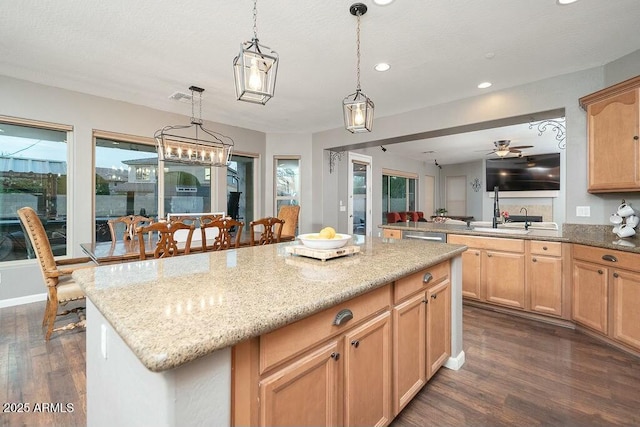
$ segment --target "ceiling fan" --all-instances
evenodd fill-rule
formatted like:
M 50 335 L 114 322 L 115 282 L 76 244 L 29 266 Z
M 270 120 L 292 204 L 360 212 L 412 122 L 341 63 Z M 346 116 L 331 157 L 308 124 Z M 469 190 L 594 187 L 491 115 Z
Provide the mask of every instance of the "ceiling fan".
M 518 146 L 510 147 L 510 140 L 499 140 L 494 142 L 495 148 L 486 155 L 496 154 L 499 157 L 505 157 L 512 153 L 519 154 L 517 155 L 522 156 L 521 150 L 526 148 L 530 148 L 534 147 L 530 145 L 522 146 Z

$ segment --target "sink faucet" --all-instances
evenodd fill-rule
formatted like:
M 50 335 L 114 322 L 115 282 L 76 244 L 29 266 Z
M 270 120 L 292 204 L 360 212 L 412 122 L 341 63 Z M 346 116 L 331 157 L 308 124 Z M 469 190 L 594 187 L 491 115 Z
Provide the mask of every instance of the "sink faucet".
M 525 219 L 524 226 L 525 230 L 529 230 L 528 229 L 530 225 L 530 223 L 528 220 L 528 212 L 526 208 L 524 207 L 523 206 L 520 210 L 520 213 L 522 213 L 524 209 Z
M 494 186 L 494 210 L 492 224 L 492 228 L 497 228 L 497 225 L 500 217 L 501 217 L 499 205 L 499 188 L 498 186 Z

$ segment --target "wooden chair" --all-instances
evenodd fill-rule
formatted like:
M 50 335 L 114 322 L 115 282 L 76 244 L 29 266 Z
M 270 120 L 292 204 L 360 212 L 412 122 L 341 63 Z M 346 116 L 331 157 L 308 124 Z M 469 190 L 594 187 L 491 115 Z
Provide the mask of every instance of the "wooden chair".
M 203 251 L 211 250 L 215 251 L 229 249 L 230 247 L 239 248 L 244 223 L 235 220 L 229 217 L 225 218 L 210 218 L 202 217 L 200 223 L 202 238 L 202 247 Z M 212 234 L 213 236 L 213 243 L 210 245 L 207 243 Z M 235 230 L 235 237 L 230 233 Z M 214 233 L 207 233 L 208 230 Z
M 261 218 L 250 223 L 250 246 L 261 245 L 265 245 L 280 242 L 283 226 L 286 222 L 282 219 L 271 217 Z M 261 234 L 258 240 L 255 240 L 255 235 L 258 230 L 255 229 L 261 227 L 262 229 Z
M 300 206 L 298 205 L 284 205 L 280 207 L 278 214 L 278 218 L 286 221 L 282 227 L 282 236 L 296 236 L 296 229 L 297 229 Z
M 196 227 L 192 224 L 186 224 L 180 221 L 174 221 L 170 222 L 159 222 L 150 224 L 147 226 L 138 227 L 136 231 L 138 236 L 140 251 L 140 260 L 146 260 L 146 247 L 144 238 L 145 234 L 149 235 L 153 233 L 158 233 L 157 243 L 154 252 L 154 258 L 162 258 L 174 256 L 181 254 L 189 254 L 193 233 Z M 187 237 L 183 247 L 179 246 L 175 238 L 175 233 L 180 230 L 187 230 Z
M 118 223 L 124 223 L 125 227 L 123 235 L 123 240 L 132 240 L 135 235 L 137 228 L 141 226 L 146 225 L 153 223 L 152 219 L 144 216 L 138 215 L 129 215 L 107 220 L 107 223 L 109 227 L 112 242 L 116 242 L 117 238 L 116 227 Z
M 80 258 L 60 260 L 55 260 L 46 231 L 35 211 L 29 207 L 22 207 L 17 212 L 20 220 L 33 248 L 39 262 L 44 281 L 48 291 L 42 326 L 46 328 L 45 335 L 45 340 L 49 340 L 52 332 L 74 329 L 78 327 L 85 327 L 84 307 L 78 307 L 58 312 L 59 306 L 64 306 L 68 303 L 75 301 L 85 301 L 85 294 L 71 276 L 74 269 L 95 265 L 78 266 L 77 264 L 90 262 L 90 258 Z M 58 316 L 65 316 L 71 313 L 78 314 L 79 320 L 60 327 L 54 328 L 55 321 Z M 58 268 L 65 265 L 70 267 L 66 268 Z M 70 266 L 76 264 L 75 268 Z

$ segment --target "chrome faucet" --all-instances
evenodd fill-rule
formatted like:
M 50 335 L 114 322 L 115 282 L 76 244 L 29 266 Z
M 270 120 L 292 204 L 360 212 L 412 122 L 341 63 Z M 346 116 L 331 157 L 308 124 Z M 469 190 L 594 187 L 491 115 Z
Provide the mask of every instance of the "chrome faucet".
M 501 217 L 499 205 L 499 188 L 498 186 L 494 186 L 494 211 L 492 223 L 492 228 L 497 228 L 497 225 L 500 217 Z
M 525 220 L 524 225 L 525 230 L 529 230 L 528 229 L 530 225 L 530 223 L 528 220 L 528 212 L 526 208 L 524 207 L 523 206 L 520 210 L 520 213 L 522 213 L 524 209 L 525 216 Z

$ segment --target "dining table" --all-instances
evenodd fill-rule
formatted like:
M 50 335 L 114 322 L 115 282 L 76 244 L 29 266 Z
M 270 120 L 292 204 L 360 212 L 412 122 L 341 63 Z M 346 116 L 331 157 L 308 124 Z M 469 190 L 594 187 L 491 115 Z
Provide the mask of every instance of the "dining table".
M 140 252 L 139 239 L 135 236 L 132 240 L 119 240 L 115 241 L 80 243 L 81 249 L 98 265 L 135 261 L 140 259 Z M 151 239 L 144 239 L 146 258 L 153 258 L 158 240 L 156 234 Z M 198 253 L 202 252 L 202 240 L 192 240 L 190 248 L 190 253 Z M 240 242 L 240 247 L 245 247 L 250 246 L 251 240 L 248 233 L 243 233 Z M 281 236 L 280 242 L 295 241 L 295 236 Z M 177 244 L 179 251 L 184 251 L 184 242 L 179 241 Z M 258 241 L 261 233 L 257 231 L 254 235 L 255 240 Z

